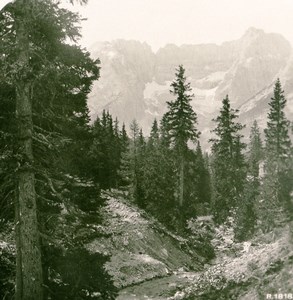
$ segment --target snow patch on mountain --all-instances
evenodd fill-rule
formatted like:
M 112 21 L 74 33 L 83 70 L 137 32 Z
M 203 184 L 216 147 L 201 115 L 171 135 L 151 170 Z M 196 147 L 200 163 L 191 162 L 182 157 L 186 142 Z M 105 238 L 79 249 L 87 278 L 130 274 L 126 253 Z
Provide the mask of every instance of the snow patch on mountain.
M 209 114 L 214 112 L 219 109 L 221 105 L 221 101 L 217 101 L 215 97 L 217 89 L 217 87 L 216 87 L 212 89 L 206 89 L 192 88 L 192 92 L 194 93 L 194 98 L 191 103 L 195 111 L 204 114 Z
M 152 102 L 157 102 L 157 96 L 164 93 L 169 92 L 171 82 L 169 81 L 165 82 L 164 86 L 158 83 L 153 79 L 153 81 L 145 84 L 145 88 L 143 92 L 144 98 L 144 99 L 149 100 L 153 99 L 156 100 Z
M 117 52 L 111 51 L 110 50 L 107 54 L 107 55 L 109 59 L 113 59 L 113 58 L 117 57 Z

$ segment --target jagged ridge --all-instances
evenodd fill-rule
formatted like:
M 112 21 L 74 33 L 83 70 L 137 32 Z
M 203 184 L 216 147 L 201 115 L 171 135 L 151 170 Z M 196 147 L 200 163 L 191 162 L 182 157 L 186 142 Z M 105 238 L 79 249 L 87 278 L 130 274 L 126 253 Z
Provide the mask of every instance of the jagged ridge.
M 199 126 L 202 133 L 203 148 L 207 148 L 207 141 L 210 136 L 210 130 L 213 126 L 211 119 L 217 114 L 223 97 L 228 93 L 233 106 L 240 109 L 241 120 L 249 128 L 252 121 L 257 118 L 264 126 L 267 112 L 267 103 L 272 93 L 271 87 L 276 78 L 280 77 L 288 99 L 287 114 L 290 119 L 293 115 L 293 59 L 292 48 L 288 41 L 278 34 L 265 32 L 251 27 L 239 40 L 224 43 L 220 45 L 213 44 L 176 46 L 171 44 L 159 49 L 157 53 L 153 53 L 149 45 L 135 41 L 116 40 L 112 42 L 98 43 L 91 48 L 92 56 L 101 58 L 101 78 L 94 86 L 89 99 L 89 107 L 93 118 L 103 110 L 107 109 L 122 122 L 129 124 L 133 118 L 137 119 L 147 134 L 154 117 L 160 118 L 166 109 L 166 101 L 171 99 L 169 92 L 170 83 L 174 77 L 175 68 L 180 64 L 184 65 L 195 96 L 192 104 L 199 117 Z

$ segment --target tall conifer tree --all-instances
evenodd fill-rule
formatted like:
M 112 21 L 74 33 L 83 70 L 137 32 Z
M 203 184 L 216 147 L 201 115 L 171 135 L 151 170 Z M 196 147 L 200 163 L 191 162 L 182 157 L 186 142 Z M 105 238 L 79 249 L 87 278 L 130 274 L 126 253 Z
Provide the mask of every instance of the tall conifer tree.
M 278 213 L 280 213 L 280 218 L 284 213 L 281 212 L 283 207 L 290 214 L 292 214 L 293 210 L 291 199 L 291 195 L 293 183 L 292 178 L 292 147 L 289 135 L 289 122 L 285 116 L 284 109 L 287 102 L 279 78 L 275 84 L 273 97 L 269 103 L 270 109 L 268 115 L 267 127 L 265 130 L 265 163 L 264 167 L 265 171 L 263 188 L 264 198 L 264 204 L 266 207 L 267 226 L 272 227 L 276 220 L 278 222 Z
M 218 117 L 214 120 L 217 124 L 215 129 L 212 131 L 216 134 L 216 138 L 210 140 L 212 143 L 212 169 L 213 191 L 213 208 L 215 219 L 219 223 L 224 222 L 229 213 L 231 208 L 235 207 L 242 191 L 245 177 L 245 173 L 243 170 L 244 164 L 242 152 L 244 145 L 240 140 L 241 136 L 240 132 L 243 127 L 240 123 L 235 122 L 238 111 L 231 108 L 228 96 L 223 99 L 223 104 Z
M 164 128 L 178 156 L 179 194 L 179 206 L 183 206 L 184 196 L 184 175 L 187 152 L 188 152 L 188 142 L 191 141 L 195 142 L 199 136 L 199 133 L 196 127 L 197 125 L 197 116 L 190 103 L 193 96 L 190 83 L 186 82 L 185 70 L 182 65 L 180 65 L 175 75 L 175 79 L 171 84 L 171 94 L 177 98 L 167 103 L 168 107 L 168 111 L 163 117 Z
M 44 184 L 41 190 L 40 185 L 36 183 L 36 175 L 39 183 L 41 174 L 43 178 L 49 171 L 51 161 L 46 161 L 45 157 L 40 157 L 40 153 L 45 149 L 50 151 L 49 145 L 58 148 L 66 140 L 60 138 L 61 131 L 66 131 L 64 119 L 60 120 L 54 115 L 55 96 L 62 102 L 58 108 L 62 107 L 63 117 L 68 117 L 72 124 L 82 123 L 81 119 L 73 113 L 76 103 L 79 102 L 79 107 L 75 112 L 79 114 L 86 115 L 83 105 L 86 97 L 79 97 L 85 95 L 93 77 L 97 78 L 98 69 L 92 68 L 93 60 L 86 61 L 86 54 L 76 46 L 71 46 L 64 43 L 68 38 L 74 41 L 79 35 L 78 30 L 75 26 L 79 19 L 77 15 L 65 10 L 60 10 L 55 1 L 17 0 L 1 11 L 1 33 L 5 31 L 5 42 L 1 44 L 1 67 L 6 70 L 4 81 L 10 84 L 15 93 L 14 98 L 16 105 L 15 114 L 17 121 L 18 132 L 15 141 L 18 146 L 14 148 L 16 155 L 18 168 L 13 175 L 17 174 L 16 183 L 17 189 L 15 205 L 16 211 L 16 246 L 17 250 L 16 283 L 16 299 L 43 299 L 43 273 L 41 260 L 40 229 L 36 199 L 44 195 Z M 69 99 L 70 94 L 72 101 L 72 112 L 65 104 Z M 75 77 L 72 65 L 77 65 L 79 75 Z M 67 79 L 67 85 L 58 84 L 56 78 L 60 79 L 62 76 L 62 82 Z M 75 97 L 71 91 L 71 87 L 75 89 Z M 84 75 L 82 84 L 79 78 Z M 38 210 L 40 205 L 42 201 L 38 201 Z M 51 91 L 47 86 L 54 87 Z M 68 59 L 72 54 L 73 60 Z M 39 110 L 42 105 L 44 110 Z M 51 142 L 57 142 L 58 146 Z M 51 97 L 54 90 L 55 95 Z M 42 85 L 46 80 L 46 85 Z
M 198 141 L 196 149 L 196 158 L 195 165 L 196 177 L 196 181 L 197 199 L 198 197 L 197 204 L 197 214 L 203 214 L 207 213 L 207 210 L 210 204 L 211 196 L 211 186 L 209 169 L 208 162 L 208 157 L 204 158 L 204 157 L 201 146 L 199 141 Z
M 137 203 L 139 206 L 144 207 L 144 195 L 142 186 L 143 166 L 144 151 L 145 143 L 142 131 L 139 127 L 139 125 L 135 119 L 134 119 L 130 125 L 130 138 L 127 149 L 122 154 L 121 164 L 119 174 L 122 179 L 122 187 L 125 186 L 129 193 L 130 199 Z
M 258 126 L 257 121 L 254 121 L 253 125 L 251 128 L 250 137 L 248 159 L 248 171 L 249 173 L 255 180 L 259 178 L 260 168 L 260 164 L 263 159 L 263 147 L 261 137 L 260 130 Z
M 156 118 L 153 123 L 150 135 L 146 145 L 143 169 L 143 179 L 142 181 L 145 199 L 146 210 L 150 212 L 168 227 L 176 228 L 175 200 L 176 184 L 176 176 L 174 164 L 174 152 L 165 144 L 165 140 L 160 133 L 162 131 L 158 126 Z
M 248 157 L 248 168 L 246 181 L 244 187 L 244 191 L 240 200 L 237 211 L 236 218 L 235 237 L 240 241 L 242 241 L 251 238 L 252 234 L 254 233 L 257 219 L 257 204 L 259 200 L 260 186 L 260 165 L 262 158 L 263 160 L 262 153 L 263 152 L 260 131 L 256 121 L 255 120 L 251 128 Z

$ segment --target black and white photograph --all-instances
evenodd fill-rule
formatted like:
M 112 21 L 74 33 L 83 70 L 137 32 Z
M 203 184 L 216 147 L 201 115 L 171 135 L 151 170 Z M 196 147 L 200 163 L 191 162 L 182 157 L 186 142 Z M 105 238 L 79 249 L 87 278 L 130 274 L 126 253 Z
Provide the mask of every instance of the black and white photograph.
M 293 300 L 293 0 L 0 0 L 0 300 Z

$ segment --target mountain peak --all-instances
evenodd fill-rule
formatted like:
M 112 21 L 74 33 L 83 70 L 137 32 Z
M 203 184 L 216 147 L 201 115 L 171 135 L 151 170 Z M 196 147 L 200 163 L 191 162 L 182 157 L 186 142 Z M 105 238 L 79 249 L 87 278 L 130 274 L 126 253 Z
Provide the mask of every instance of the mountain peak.
M 254 27 L 249 27 L 246 31 L 244 35 L 244 36 L 247 35 L 247 36 L 252 35 L 258 35 L 263 34 L 265 33 L 263 29 L 259 29 Z
M 241 41 L 244 41 L 245 43 L 246 44 L 254 41 L 261 36 L 265 35 L 265 34 L 264 30 L 255 28 L 256 27 L 249 27 L 251 28 L 247 29 L 243 36 L 241 37 Z

